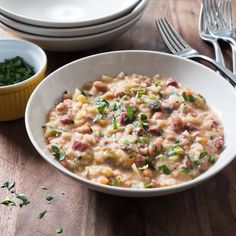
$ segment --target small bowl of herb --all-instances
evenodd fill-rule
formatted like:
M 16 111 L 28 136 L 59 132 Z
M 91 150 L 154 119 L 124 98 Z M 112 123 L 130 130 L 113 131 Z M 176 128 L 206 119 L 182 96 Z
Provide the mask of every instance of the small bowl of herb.
M 46 69 L 47 65 L 47 58 L 45 52 L 38 46 L 32 43 L 23 40 L 13 39 L 5 39 L 0 41 L 0 108 L 0 121 L 8 121 L 13 120 L 24 117 L 25 108 L 28 100 L 32 92 L 45 76 Z

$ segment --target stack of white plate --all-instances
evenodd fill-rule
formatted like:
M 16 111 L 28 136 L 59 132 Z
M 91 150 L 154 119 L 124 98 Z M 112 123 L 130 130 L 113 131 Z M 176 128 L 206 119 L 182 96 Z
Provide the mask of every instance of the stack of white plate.
M 59 0 L 55 1 L 49 0 L 41 0 L 37 1 L 31 0 L 0 0 L 0 20 L 4 28 L 27 40 L 33 41 L 46 50 L 59 51 L 72 51 L 89 49 L 104 44 L 127 31 L 131 26 L 137 22 L 142 15 L 149 1 L 150 0 Z

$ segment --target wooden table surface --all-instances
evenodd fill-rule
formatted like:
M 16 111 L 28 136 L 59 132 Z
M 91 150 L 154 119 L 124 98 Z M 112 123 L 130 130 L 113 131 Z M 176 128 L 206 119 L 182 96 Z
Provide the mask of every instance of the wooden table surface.
M 56 235 L 55 231 L 56 225 L 64 228 L 63 235 L 73 236 L 78 235 L 88 236 L 93 235 L 109 236 L 116 235 L 124 236 L 137 235 L 222 235 L 236 235 L 236 186 L 235 182 L 236 176 L 236 160 L 214 177 L 202 184 L 189 190 L 176 194 L 160 197 L 141 199 L 126 198 L 107 195 L 89 190 L 77 182 L 59 172 L 40 157 L 30 142 L 25 129 L 24 120 L 20 120 L 0 123 L 0 183 L 12 178 L 16 183 L 16 190 L 27 195 L 31 203 L 23 208 L 0 205 L 0 236 Z M 168 17 L 177 29 L 191 45 L 206 55 L 213 56 L 212 47 L 201 40 L 198 34 L 198 20 L 200 1 L 196 0 L 178 0 L 174 1 L 160 0 L 152 0 L 142 18 L 128 32 L 104 46 L 87 52 L 59 53 L 47 52 L 48 60 L 48 73 L 71 61 L 84 56 L 107 51 L 129 49 L 141 49 L 168 52 L 155 26 L 154 20 L 159 17 L 164 16 Z M 45 191 L 40 188 L 45 186 L 54 198 L 50 203 L 45 200 Z M 224 50 L 227 60 L 226 64 L 230 66 L 230 51 L 227 46 L 223 44 Z M 0 28 L 0 38 L 8 38 L 13 36 Z M 10 193 L 5 189 L 0 189 L 0 199 L 5 198 Z M 38 214 L 46 208 L 47 212 L 42 219 L 38 219 Z M 61 190 L 66 195 L 60 195 Z

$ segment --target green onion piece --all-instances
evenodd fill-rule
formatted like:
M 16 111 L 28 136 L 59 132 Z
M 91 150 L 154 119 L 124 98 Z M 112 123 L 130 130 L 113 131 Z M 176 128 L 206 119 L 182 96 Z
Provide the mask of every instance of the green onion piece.
M 181 169 L 180 167 L 180 172 L 183 173 L 188 173 L 190 171 L 189 168 L 182 167 Z
M 47 201 L 51 201 L 53 198 L 53 197 L 50 193 L 46 193 L 45 196 L 45 197 Z
M 47 211 L 48 210 L 45 210 L 41 212 L 40 213 L 38 216 L 39 219 L 43 218 Z
M 155 168 L 150 158 L 151 157 L 147 157 L 146 159 L 146 163 L 147 163 L 150 169 L 155 170 Z
M 199 158 L 200 159 L 201 159 L 208 155 L 208 152 L 201 152 Z
M 170 172 L 169 168 L 165 165 L 161 165 L 160 167 L 159 165 L 159 170 L 161 170 L 165 175 L 169 175 L 170 173 Z
M 143 94 L 144 95 L 146 93 L 146 89 L 144 88 L 139 88 L 136 94 L 137 99 L 138 98 L 141 98 Z
M 16 198 L 17 198 L 21 200 L 21 203 L 19 205 L 21 208 L 24 204 L 25 205 L 31 204 L 30 203 L 25 195 L 21 193 L 16 193 Z
M 199 166 L 200 165 L 200 161 L 198 160 L 194 160 L 194 162 L 193 162 L 195 166 Z
M 139 119 L 143 121 L 146 121 L 148 117 L 147 116 L 146 114 L 142 113 L 139 114 Z
M 7 197 L 1 201 L 0 204 L 2 204 L 7 206 L 11 205 L 12 206 L 16 206 L 15 202 L 13 201 L 8 197 Z
M 171 114 L 173 111 L 173 109 L 169 108 L 165 108 L 164 111 L 166 114 Z
M 98 107 L 97 108 L 100 114 L 103 114 L 106 107 L 109 107 L 109 103 L 104 99 L 102 99 L 98 105 Z
M 146 188 L 153 188 L 153 187 L 152 183 L 149 183 L 144 186 Z
M 8 180 L 8 181 L 4 183 L 1 187 L 2 188 L 8 188 L 6 189 L 10 190 L 15 186 L 15 182 L 12 180 Z
M 114 130 L 118 129 L 117 121 L 115 116 L 113 114 L 112 125 L 113 123 L 113 128 Z
M 63 233 L 63 228 L 59 226 L 57 226 L 56 231 L 57 234 L 59 234 Z
M 126 110 L 129 118 L 132 122 L 134 119 L 134 110 L 131 106 L 127 105 L 126 106 Z
M 188 99 L 190 102 L 195 102 L 196 98 L 192 95 L 190 95 L 189 94 Z
M 214 164 L 215 162 L 215 156 L 213 155 L 212 154 L 208 160 L 209 163 Z
M 155 86 L 157 87 L 161 85 L 161 81 L 157 81 L 156 83 L 155 81 Z
M 93 120 L 94 124 L 95 123 L 99 121 L 103 118 L 103 115 L 102 114 L 98 114 L 98 116 L 97 114 Z
M 140 142 L 143 143 L 148 143 L 149 142 L 149 138 L 147 136 L 143 135 L 139 137 Z
M 214 140 L 214 136 L 212 134 L 210 137 L 210 140 Z
M 186 102 L 187 100 L 188 102 L 188 96 L 185 91 L 184 93 L 183 91 L 182 96 Z
M 151 103 L 150 106 L 151 110 L 154 112 L 159 110 L 161 106 L 160 103 L 156 102 L 155 103 Z

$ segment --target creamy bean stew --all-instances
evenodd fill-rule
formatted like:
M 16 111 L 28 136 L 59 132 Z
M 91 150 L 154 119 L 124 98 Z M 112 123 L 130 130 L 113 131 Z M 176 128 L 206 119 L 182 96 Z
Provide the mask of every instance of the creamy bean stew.
M 200 175 L 214 164 L 223 148 L 223 127 L 216 114 L 209 108 L 204 97 L 188 88 L 181 86 L 176 80 L 156 75 L 152 77 L 136 74 L 127 75 L 121 73 L 114 78 L 104 75 L 96 81 L 84 84 L 81 89 L 76 89 L 74 93 L 65 93 L 61 102 L 49 112 L 47 124 L 44 126 L 46 142 L 51 153 L 62 165 L 80 176 L 101 184 L 131 188 L 155 188 L 174 185 L 188 181 Z

